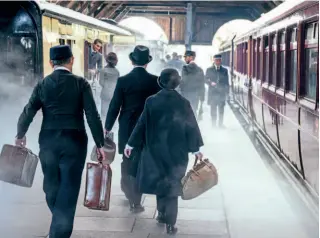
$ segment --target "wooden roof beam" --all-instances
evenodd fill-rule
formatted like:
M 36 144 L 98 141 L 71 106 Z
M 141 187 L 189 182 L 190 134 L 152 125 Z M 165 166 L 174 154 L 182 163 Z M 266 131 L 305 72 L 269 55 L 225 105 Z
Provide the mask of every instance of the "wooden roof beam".
M 93 16 L 98 19 L 99 19 L 103 17 L 104 17 L 105 14 L 109 11 L 111 6 L 112 6 L 113 3 L 112 2 L 107 4 L 106 4 L 97 15 Z

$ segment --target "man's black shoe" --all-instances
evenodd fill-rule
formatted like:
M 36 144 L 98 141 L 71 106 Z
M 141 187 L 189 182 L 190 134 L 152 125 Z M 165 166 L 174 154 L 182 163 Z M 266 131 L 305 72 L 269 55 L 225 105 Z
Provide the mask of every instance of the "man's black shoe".
M 140 213 L 145 211 L 144 207 L 140 204 L 131 204 L 130 207 L 130 211 L 134 213 Z
M 166 225 L 167 233 L 167 234 L 171 235 L 175 235 L 177 233 L 178 229 L 173 225 L 168 224 Z

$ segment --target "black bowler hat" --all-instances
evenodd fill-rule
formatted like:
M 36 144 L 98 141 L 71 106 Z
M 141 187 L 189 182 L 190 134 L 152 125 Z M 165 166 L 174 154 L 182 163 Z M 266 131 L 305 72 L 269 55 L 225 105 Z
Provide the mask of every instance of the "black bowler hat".
M 69 45 L 59 45 L 50 48 L 50 60 L 61 60 L 68 59 L 73 56 L 71 49 Z
M 215 54 L 217 55 L 214 55 L 214 59 L 221 59 L 223 57 L 219 54 Z
M 158 83 L 161 88 L 172 90 L 176 88 L 180 83 L 181 78 L 177 70 L 172 68 L 165 68 L 161 73 L 159 78 L 158 79 Z
M 132 62 L 137 65 L 145 65 L 151 62 L 153 58 L 150 55 L 149 48 L 145 46 L 141 45 L 137 45 L 134 49 L 134 51 L 133 52 L 129 54 L 129 57 Z

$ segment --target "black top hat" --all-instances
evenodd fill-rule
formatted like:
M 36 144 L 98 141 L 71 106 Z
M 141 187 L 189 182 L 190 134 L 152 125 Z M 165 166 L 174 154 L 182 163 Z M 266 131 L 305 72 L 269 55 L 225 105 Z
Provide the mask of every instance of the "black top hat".
M 190 51 L 188 50 L 186 51 L 184 56 L 191 56 L 195 57 L 196 55 L 197 54 L 193 51 Z
M 137 45 L 134 49 L 134 51 L 133 52 L 129 54 L 129 57 L 132 62 L 137 65 L 145 65 L 151 62 L 153 58 L 150 55 L 149 48 L 145 46 L 141 45 Z
M 59 45 L 50 48 L 50 60 L 61 60 L 68 59 L 73 56 L 71 49 L 69 45 Z
M 180 83 L 180 80 L 181 78 L 177 70 L 172 68 L 167 68 L 162 71 L 159 78 L 158 79 L 158 83 L 161 88 L 166 89 L 172 90 L 176 88 Z
M 221 59 L 223 57 L 219 54 L 215 54 L 217 55 L 214 55 L 214 59 Z

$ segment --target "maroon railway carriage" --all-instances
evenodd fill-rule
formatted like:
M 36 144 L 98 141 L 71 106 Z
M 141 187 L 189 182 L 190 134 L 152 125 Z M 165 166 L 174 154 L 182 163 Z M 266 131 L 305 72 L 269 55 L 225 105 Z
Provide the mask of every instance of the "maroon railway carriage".
M 319 1 L 304 1 L 298 0 L 285 2 L 256 21 L 250 31 L 244 35 L 238 36 L 231 42 L 222 46 L 223 64 L 230 68 L 232 83 L 233 96 L 250 117 L 255 124 L 269 139 L 287 159 L 295 170 L 307 183 L 315 194 L 319 196 L 319 130 L 318 126 L 319 120 L 319 80 L 318 61 L 319 47 L 318 43 L 319 37 Z

